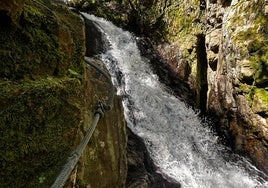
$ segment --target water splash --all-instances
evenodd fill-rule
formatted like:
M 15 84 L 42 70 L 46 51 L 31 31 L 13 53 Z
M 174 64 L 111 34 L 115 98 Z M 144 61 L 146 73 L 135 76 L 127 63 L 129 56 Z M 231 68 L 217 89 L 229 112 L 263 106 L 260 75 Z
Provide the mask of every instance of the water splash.
M 173 178 L 182 184 L 182 187 L 191 188 L 254 188 L 268 187 L 268 182 L 264 180 L 258 175 L 260 172 L 244 158 L 232 154 L 224 147 L 217 142 L 218 138 L 213 133 L 206 124 L 202 123 L 197 113 L 190 109 L 181 101 L 166 91 L 165 87 L 158 81 L 158 76 L 153 73 L 146 58 L 141 57 L 135 41 L 135 37 L 128 32 L 117 27 L 102 18 L 98 18 L 92 15 L 85 14 L 83 15 L 97 24 L 111 45 L 109 50 L 101 56 L 111 74 L 119 95 L 123 96 L 123 103 L 126 119 L 129 127 L 144 140 L 151 156 L 158 167 L 160 172 L 168 176 Z

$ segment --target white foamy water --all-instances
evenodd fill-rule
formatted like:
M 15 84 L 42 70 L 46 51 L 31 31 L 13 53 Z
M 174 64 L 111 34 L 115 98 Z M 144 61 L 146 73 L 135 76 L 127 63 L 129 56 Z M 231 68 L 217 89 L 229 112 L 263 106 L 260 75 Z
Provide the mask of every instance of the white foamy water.
M 123 105 L 128 126 L 145 141 L 148 150 L 155 163 L 159 168 L 160 172 L 172 178 L 181 183 L 183 188 L 254 188 L 268 187 L 268 183 L 256 174 L 260 173 L 256 168 L 247 161 L 241 157 L 226 153 L 226 149 L 221 145 L 217 143 L 217 138 L 206 124 L 202 124 L 200 119 L 194 111 L 190 109 L 181 101 L 169 93 L 158 80 L 158 76 L 153 73 L 146 59 L 140 56 L 140 53 L 135 41 L 135 37 L 128 32 L 121 29 L 115 26 L 111 23 L 103 19 L 83 13 L 84 16 L 95 22 L 111 45 L 109 50 L 100 56 L 109 70 L 119 95 L 123 95 Z M 235 158 L 235 160 L 227 160 L 230 158 Z

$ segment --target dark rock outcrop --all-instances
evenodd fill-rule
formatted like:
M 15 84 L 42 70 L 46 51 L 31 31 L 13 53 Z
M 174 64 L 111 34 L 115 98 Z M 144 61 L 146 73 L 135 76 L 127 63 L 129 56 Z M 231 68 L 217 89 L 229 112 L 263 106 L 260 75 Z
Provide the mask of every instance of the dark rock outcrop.
M 87 19 L 84 19 L 86 30 L 86 56 L 92 57 L 96 55 L 98 55 L 105 52 L 109 47 L 109 45 L 107 41 L 100 31 L 100 27 L 99 29 L 94 22 Z
M 127 145 L 127 139 L 126 126 L 122 104 L 122 100 L 120 96 L 115 96 L 111 106 L 111 110 L 105 112 L 104 117 L 100 120 L 92 137 L 79 162 L 76 173 L 74 173 L 73 184 L 83 187 L 96 187 L 101 188 L 116 187 L 121 188 L 125 187 L 125 183 L 127 174 L 127 153 L 126 149 Z M 98 103 L 98 101 L 105 101 L 108 95 L 109 83 L 100 73 L 88 65 L 86 71 L 88 78 L 85 83 L 87 88 L 84 101 L 89 105 L 84 114 L 85 122 L 84 126 L 80 133 L 81 138 L 91 123 Z M 105 67 L 99 60 L 91 59 L 92 62 L 97 64 L 101 67 Z
M 128 169 L 128 173 L 127 178 L 126 187 L 131 188 L 179 188 L 181 187 L 179 183 L 171 179 L 166 179 L 159 173 L 157 173 L 157 168 L 154 164 L 154 163 L 150 157 L 143 140 L 136 135 L 129 129 L 127 130 L 128 136 L 127 153 Z
M 142 38 L 137 38 L 137 43 L 139 47 L 142 56 L 146 57 L 149 61 L 153 68 L 155 72 L 159 77 L 162 83 L 164 83 L 168 88 L 172 90 L 177 97 L 184 101 L 192 107 L 195 107 L 195 101 L 191 99 L 195 98 L 195 93 L 191 92 L 190 87 L 186 84 L 185 80 L 178 75 L 175 67 L 170 65 L 168 60 L 163 58 L 160 53 L 156 50 L 155 50 L 154 46 L 148 38 L 140 37 Z M 182 69 L 181 75 L 189 75 L 190 68 L 188 64 L 185 62 L 184 67 L 186 69 Z

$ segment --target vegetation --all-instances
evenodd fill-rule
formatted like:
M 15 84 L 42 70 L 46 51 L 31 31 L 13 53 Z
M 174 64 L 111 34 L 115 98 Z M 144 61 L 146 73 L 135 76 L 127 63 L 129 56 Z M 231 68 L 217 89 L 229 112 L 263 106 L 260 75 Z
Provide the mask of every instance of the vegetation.
M 175 0 L 151 0 L 147 1 L 137 0 L 116 0 L 106 1 L 84 0 L 73 0 L 71 5 L 77 8 L 94 14 L 98 16 L 106 18 L 112 21 L 116 24 L 120 26 L 136 33 L 136 34 L 150 37 L 156 41 L 160 39 L 163 41 L 165 38 L 168 26 L 165 17 L 171 12 L 177 9 L 179 5 L 179 2 Z

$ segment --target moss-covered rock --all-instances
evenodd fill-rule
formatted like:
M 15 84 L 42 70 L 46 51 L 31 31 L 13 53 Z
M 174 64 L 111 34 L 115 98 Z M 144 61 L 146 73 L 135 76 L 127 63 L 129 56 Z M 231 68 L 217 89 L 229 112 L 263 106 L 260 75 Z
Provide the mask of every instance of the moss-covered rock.
M 99 122 L 97 127 L 86 149 L 85 150 L 78 166 L 77 177 L 77 185 L 80 187 L 96 187 L 101 188 L 116 187 L 121 188 L 125 187 L 125 184 L 127 172 L 126 145 L 127 143 L 126 126 L 124 118 L 123 109 L 120 96 L 115 96 L 112 105 L 112 109 L 106 112 L 103 118 Z M 88 79 L 86 83 L 88 89 L 85 96 L 86 103 L 90 104 L 89 109 L 86 109 L 85 114 L 85 120 L 83 130 L 87 130 L 90 124 L 91 124 L 98 101 L 102 101 L 107 99 L 109 85 L 107 81 L 103 76 L 99 78 L 99 72 L 88 65 L 87 70 Z M 97 63 L 101 66 L 103 64 L 97 60 L 91 59 L 92 62 Z
M 21 1 L 13 0 L 1 0 L 0 3 L 0 14 L 1 22 L 6 22 L 11 21 L 15 23 L 20 16 L 23 5 L 26 0 L 19 0 Z
M 12 19 L 1 22 L 0 41 L 0 123 L 1 137 L 0 146 L 1 150 L 0 155 L 0 183 L 1 187 L 46 187 L 52 184 L 54 179 L 69 153 L 74 148 L 77 132 L 83 124 L 85 103 L 83 99 L 86 88 L 84 82 L 84 70 L 83 55 L 85 51 L 84 45 L 83 24 L 80 18 L 69 11 L 66 7 L 54 4 L 49 1 L 35 0 L 37 1 L 9 1 L 12 14 L 7 11 L 1 12 Z M 67 70 L 74 70 L 80 77 L 75 77 Z M 11 16 L 16 14 L 16 19 Z M 13 4 L 17 9 L 11 7 Z
M 267 98 L 268 94 L 267 87 L 267 73 L 268 45 L 267 41 L 268 37 L 267 32 L 268 19 L 265 13 L 265 0 L 251 2 L 245 1 L 233 2 L 231 6 L 226 9 L 226 13 L 223 20 L 223 24 L 218 64 L 213 80 L 217 84 L 212 84 L 211 93 L 216 97 L 209 99 L 209 110 L 214 111 L 224 119 L 228 119 L 228 123 L 219 123 L 221 130 L 226 129 L 236 151 L 246 153 L 262 170 L 267 170 L 268 165 L 267 140 L 267 121 L 268 123 L 267 114 Z
M 255 90 L 255 91 L 253 99 L 252 110 L 256 113 L 263 113 L 267 115 L 268 115 L 268 95 L 267 90 L 266 90 L 262 88 L 258 88 L 256 89 Z
M 6 78 L 14 80 L 22 79 L 27 77 L 33 79 L 37 79 L 41 76 L 47 76 L 51 75 L 56 76 L 65 76 L 69 67 L 77 71 L 78 73 L 83 74 L 83 64 L 81 63 L 82 57 L 78 55 L 84 52 L 83 46 L 84 46 L 82 38 L 83 38 L 82 22 L 79 17 L 75 16 L 65 8 L 52 4 L 48 1 L 44 2 L 40 1 L 27 1 L 23 6 L 21 15 L 17 24 L 10 23 L 6 26 L 1 26 L 0 37 L 0 74 L 2 78 Z M 66 17 L 67 11 L 69 16 Z M 71 23 L 77 23 L 74 25 Z
M 105 100 L 107 95 L 107 81 L 95 79 L 96 71 L 92 69 L 86 71 L 84 62 L 85 42 L 84 24 L 79 16 L 73 13 L 64 4 L 55 4 L 48 0 L 35 0 L 33 1 L 26 1 L 21 9 L 21 14 L 14 20 L 9 18 L 4 22 L 0 22 L 0 146 L 0 187 L 16 188 L 21 187 L 49 187 L 53 183 L 67 159 L 83 137 L 92 121 L 98 100 Z M 120 97 L 115 97 L 113 110 L 102 119 L 79 163 L 66 186 L 71 182 L 80 187 L 86 187 L 90 185 L 94 187 L 124 187 L 126 176 L 126 137 L 124 117 Z M 9 12 L 4 12 L 5 16 L 9 16 Z
M 72 149 L 78 128 L 81 126 L 81 121 L 83 114 L 81 107 L 83 106 L 82 95 L 82 85 L 79 80 L 71 78 L 52 78 L 51 77 L 33 81 L 24 81 L 19 83 L 10 81 L 5 81 L 1 80 L 0 102 L 1 106 L 0 115 L 0 130 L 1 136 L 0 141 L 1 155 L 0 159 L 1 163 L 1 175 L 0 184 L 4 187 L 42 187 L 46 185 L 50 185 L 53 181 L 60 166 L 69 153 Z M 40 179 L 41 177 L 45 178 L 41 183 Z

